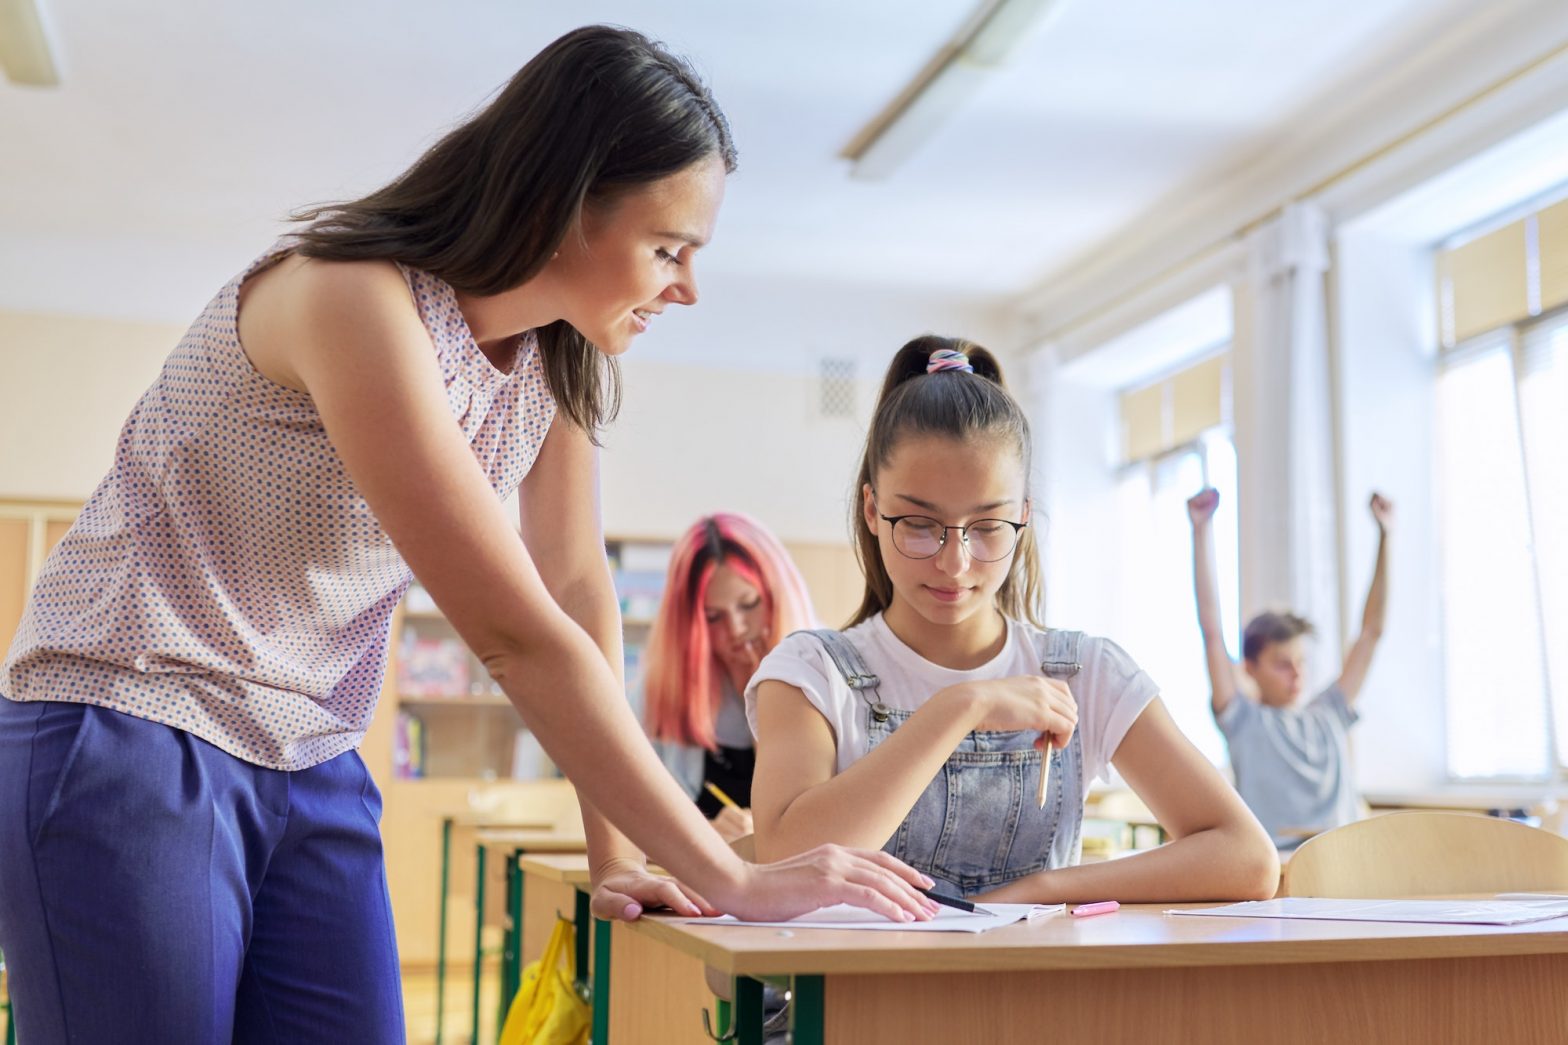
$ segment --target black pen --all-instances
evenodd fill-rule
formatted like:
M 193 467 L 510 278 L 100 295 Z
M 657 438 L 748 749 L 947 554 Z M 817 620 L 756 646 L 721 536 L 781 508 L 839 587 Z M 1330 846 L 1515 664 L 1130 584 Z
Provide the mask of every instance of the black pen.
M 961 898 L 949 896 L 935 891 L 916 887 L 918 891 L 930 899 L 942 905 L 948 906 L 959 910 L 972 913 L 976 911 L 976 907 L 974 903 Z

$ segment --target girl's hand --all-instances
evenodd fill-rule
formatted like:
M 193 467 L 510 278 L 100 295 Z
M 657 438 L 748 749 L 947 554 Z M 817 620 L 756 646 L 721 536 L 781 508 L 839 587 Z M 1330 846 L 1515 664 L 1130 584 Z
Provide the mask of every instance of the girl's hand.
M 1394 519 L 1394 503 L 1375 491 L 1371 497 L 1369 506 L 1372 514 L 1381 532 L 1386 533 L 1393 529 Z
M 710 821 L 715 829 L 726 842 L 732 842 L 739 838 L 752 834 L 754 830 L 751 809 L 740 809 L 726 806 Z
M 1076 702 L 1067 683 L 1058 679 L 1032 675 L 972 683 L 979 719 L 975 729 L 1000 731 L 1037 730 L 1043 735 L 1036 745 L 1043 749 L 1048 742 L 1058 749 L 1065 748 L 1077 724 Z
M 590 909 L 595 916 L 607 919 L 636 920 L 649 908 L 666 908 L 678 914 L 690 916 L 714 916 L 719 913 L 699 895 L 672 878 L 650 873 L 644 866 L 626 861 L 616 861 L 595 877 Z
M 916 890 L 933 886 L 933 881 L 886 853 L 827 844 L 788 859 L 768 864 L 747 864 L 734 897 L 721 901 L 724 909 L 742 919 L 768 921 L 786 920 L 822 907 L 843 903 L 859 906 L 896 922 L 924 921 L 934 917 L 939 907 Z
M 1192 526 L 1196 527 L 1209 521 L 1216 511 L 1220 496 L 1217 489 L 1210 487 L 1206 487 L 1186 502 Z
M 743 693 L 767 652 L 765 638 L 760 637 L 748 641 L 739 649 L 731 653 L 724 663 L 732 684 L 737 692 Z

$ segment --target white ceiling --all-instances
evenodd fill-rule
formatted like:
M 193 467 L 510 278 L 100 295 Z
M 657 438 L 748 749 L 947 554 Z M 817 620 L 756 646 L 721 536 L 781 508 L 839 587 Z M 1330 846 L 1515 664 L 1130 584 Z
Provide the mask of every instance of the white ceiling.
M 74 0 L 40 0 L 53 27 L 66 82 L 52 91 L 0 83 L 0 307 L 185 322 L 232 271 L 263 249 L 291 207 L 363 193 L 388 179 L 554 36 L 593 20 L 633 25 L 692 57 L 729 114 L 742 154 L 715 240 L 701 262 L 714 275 L 788 285 L 867 285 L 998 304 L 1047 278 L 1172 193 L 1249 161 L 1319 97 L 1343 92 L 1486 0 L 1066 0 L 1061 14 L 1028 38 L 953 121 L 886 182 L 853 181 L 836 153 L 968 17 L 977 0 L 808 0 L 766 5 L 720 0 L 551 4 L 513 0 L 267 0 Z

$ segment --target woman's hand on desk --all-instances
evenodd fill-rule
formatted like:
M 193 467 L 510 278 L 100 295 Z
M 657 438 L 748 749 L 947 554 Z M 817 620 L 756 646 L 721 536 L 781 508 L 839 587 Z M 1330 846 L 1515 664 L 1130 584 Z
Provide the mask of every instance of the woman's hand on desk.
M 672 878 L 651 873 L 639 862 L 612 859 L 604 868 L 595 870 L 591 909 L 596 917 L 608 919 L 636 920 L 645 910 L 662 907 L 686 916 L 713 916 L 719 913 L 700 896 Z
M 931 887 L 933 881 L 890 855 L 880 851 L 853 849 L 830 844 L 819 846 L 796 856 L 769 864 L 746 864 L 734 898 L 719 901 L 725 911 L 747 920 L 784 920 L 827 906 L 843 903 L 865 908 L 894 921 L 926 921 L 935 915 L 939 907 L 916 890 Z

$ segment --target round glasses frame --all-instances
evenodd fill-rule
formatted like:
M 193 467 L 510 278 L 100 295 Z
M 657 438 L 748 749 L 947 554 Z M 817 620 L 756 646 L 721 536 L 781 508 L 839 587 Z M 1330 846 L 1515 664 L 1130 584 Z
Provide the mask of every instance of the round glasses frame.
M 966 554 L 977 562 L 996 562 L 1007 558 L 1016 548 L 1019 536 L 1028 523 L 992 518 L 976 520 L 964 526 L 948 525 L 928 516 L 909 514 L 891 517 L 877 513 L 879 518 L 889 523 L 894 547 L 907 558 L 918 560 L 933 558 L 946 546 L 948 531 L 958 530 L 960 534 L 960 543 Z M 976 553 L 970 542 L 970 529 L 987 525 L 1003 525 L 1011 528 L 1011 539 L 1006 549 L 997 554 L 985 556 Z M 899 524 L 906 523 L 910 520 L 917 520 L 923 529 L 934 531 L 940 529 L 941 534 L 934 549 L 927 554 L 916 554 L 907 550 L 900 536 Z M 907 524 L 904 533 L 910 528 Z

